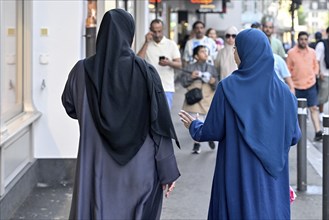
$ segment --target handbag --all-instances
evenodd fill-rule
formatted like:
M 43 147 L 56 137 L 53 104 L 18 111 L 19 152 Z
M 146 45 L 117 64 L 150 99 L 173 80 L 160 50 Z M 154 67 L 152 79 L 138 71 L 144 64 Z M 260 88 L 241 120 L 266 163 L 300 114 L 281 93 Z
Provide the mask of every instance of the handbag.
M 192 105 L 198 102 L 203 99 L 202 90 L 199 88 L 194 88 L 185 93 L 185 96 L 186 102 L 188 105 Z

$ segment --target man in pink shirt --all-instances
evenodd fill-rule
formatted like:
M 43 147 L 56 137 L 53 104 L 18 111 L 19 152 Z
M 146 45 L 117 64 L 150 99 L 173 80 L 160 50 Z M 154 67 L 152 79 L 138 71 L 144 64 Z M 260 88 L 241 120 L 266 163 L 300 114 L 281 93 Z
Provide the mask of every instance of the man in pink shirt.
M 319 68 L 316 56 L 315 50 L 308 46 L 308 38 L 309 36 L 307 32 L 301 31 L 298 35 L 297 44 L 293 48 L 288 51 L 288 56 L 286 61 L 289 70 L 290 70 L 292 79 L 295 87 L 295 93 L 297 98 L 306 98 L 308 107 L 311 113 L 311 117 L 315 131 L 316 131 L 314 139 L 316 141 L 320 141 L 322 138 L 322 133 L 320 125 L 318 107 L 317 109 L 318 102 L 316 84 L 316 77 L 319 72 Z

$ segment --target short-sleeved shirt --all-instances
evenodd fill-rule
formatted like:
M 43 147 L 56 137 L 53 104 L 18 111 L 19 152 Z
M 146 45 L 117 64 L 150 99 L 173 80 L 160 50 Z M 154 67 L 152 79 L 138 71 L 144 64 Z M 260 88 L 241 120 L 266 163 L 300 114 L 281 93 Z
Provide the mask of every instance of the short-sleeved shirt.
M 193 49 L 198 46 L 201 45 L 203 45 L 207 47 L 208 53 L 208 60 L 207 62 L 212 65 L 214 64 L 214 60 L 216 59 L 217 51 L 217 46 L 214 40 L 206 36 L 205 36 L 201 39 L 199 39 L 193 38 L 187 41 L 186 45 L 184 49 L 183 57 L 184 61 L 188 62 L 190 64 L 195 63 L 196 61 L 193 57 Z
M 161 66 L 157 63 L 159 63 L 159 58 L 160 56 L 164 56 L 170 60 L 176 59 L 181 57 L 180 52 L 176 43 L 173 41 L 165 37 L 163 37 L 161 41 L 158 44 L 154 41 L 149 42 L 148 46 L 146 51 L 145 60 L 154 66 L 158 72 L 162 82 L 163 87 L 165 92 L 173 92 L 175 91 L 174 80 L 174 70 L 172 67 L 168 66 Z
M 319 65 L 320 71 L 324 76 L 329 76 L 329 69 L 326 68 L 325 59 L 324 61 L 325 55 L 325 49 L 324 44 L 323 42 L 319 42 L 316 47 L 316 49 L 315 47 L 317 61 L 321 62 L 320 63 L 320 67 Z
M 277 54 L 273 54 L 274 58 L 274 69 L 280 80 L 282 80 L 284 83 L 284 79 L 291 76 L 291 75 L 284 60 L 278 55 Z
M 271 40 L 271 46 L 273 53 L 277 54 L 278 55 L 284 59 L 285 59 L 285 51 L 283 47 L 282 42 L 276 38 L 272 37 L 271 36 L 270 42 Z
M 316 75 L 318 74 L 319 68 L 316 58 L 315 50 L 307 46 L 307 48 L 305 49 L 300 49 L 296 44 L 293 48 L 288 51 L 288 56 L 286 62 L 292 78 L 294 84 L 296 89 L 304 90 L 309 88 L 313 86 L 316 82 Z

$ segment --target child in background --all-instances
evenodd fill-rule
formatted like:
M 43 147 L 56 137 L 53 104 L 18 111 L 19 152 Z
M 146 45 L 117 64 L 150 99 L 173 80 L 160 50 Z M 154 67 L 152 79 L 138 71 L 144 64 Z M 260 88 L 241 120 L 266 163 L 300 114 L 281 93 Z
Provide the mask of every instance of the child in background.
M 204 120 L 206 116 L 210 106 L 218 81 L 218 74 L 214 66 L 208 63 L 207 64 L 208 54 L 207 48 L 203 45 L 199 45 L 193 49 L 193 57 L 198 61 L 192 64 L 188 64 L 186 67 L 187 71 L 182 74 L 181 82 L 183 87 L 187 89 L 188 91 L 192 89 L 197 88 L 201 89 L 203 98 L 199 102 L 192 104 L 188 104 L 184 99 L 183 110 L 188 112 L 195 116 L 198 114 L 199 120 Z M 201 153 L 200 147 L 200 143 L 194 142 L 192 153 L 197 154 Z M 210 149 L 215 149 L 215 143 L 210 140 L 209 145 Z

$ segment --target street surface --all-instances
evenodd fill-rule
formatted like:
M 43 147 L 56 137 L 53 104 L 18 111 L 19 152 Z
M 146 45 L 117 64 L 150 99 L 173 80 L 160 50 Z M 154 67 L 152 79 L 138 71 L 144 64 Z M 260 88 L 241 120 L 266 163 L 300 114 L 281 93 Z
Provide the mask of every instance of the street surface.
M 189 135 L 188 131 L 180 122 L 178 114 L 182 106 L 185 90 L 177 83 L 172 112 L 173 122 L 181 145 L 181 149 L 175 147 L 175 151 L 181 175 L 176 184 L 176 187 L 168 199 L 164 198 L 161 220 L 202 220 L 207 218 L 208 207 L 217 150 L 212 150 L 208 147 L 208 143 L 201 143 L 201 152 L 199 155 L 191 154 L 193 142 Z M 314 132 L 312 123 L 309 119 L 307 122 L 307 134 L 308 138 L 307 147 L 307 192 L 297 192 L 297 199 L 291 206 L 291 217 L 296 220 L 303 219 L 307 220 L 322 219 L 322 142 L 313 142 Z M 40 183 L 13 216 L 12 220 L 23 219 L 67 219 L 69 211 L 72 194 L 72 185 L 66 185 L 51 187 Z M 296 156 L 297 146 L 292 147 L 289 155 L 290 179 L 291 186 L 296 190 L 297 184 L 297 160 Z M 325 108 L 328 115 L 328 103 Z

